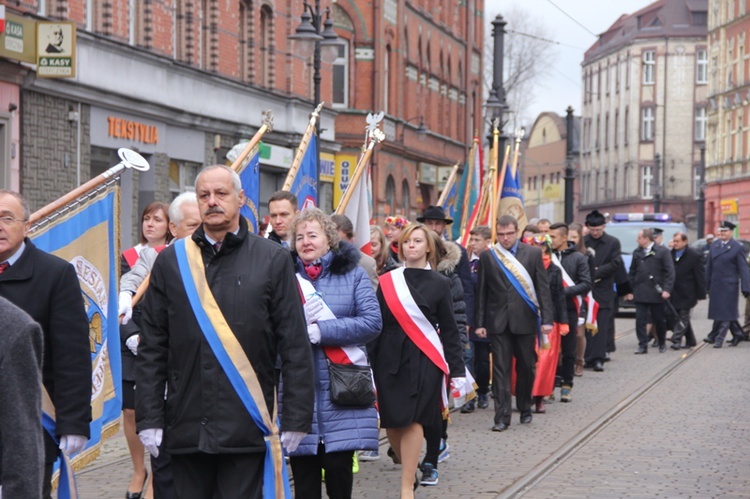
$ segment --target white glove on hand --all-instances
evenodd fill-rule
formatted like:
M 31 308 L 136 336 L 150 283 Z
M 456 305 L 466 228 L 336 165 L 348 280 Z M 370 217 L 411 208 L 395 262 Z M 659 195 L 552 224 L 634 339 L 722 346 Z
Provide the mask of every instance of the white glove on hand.
M 160 427 L 155 429 L 146 429 L 141 431 L 138 435 L 143 445 L 149 452 L 155 458 L 159 456 L 159 446 L 162 441 L 163 431 Z
M 312 344 L 319 344 L 321 339 L 321 334 L 319 326 L 316 324 L 309 324 L 307 330 L 309 339 Z
M 121 324 L 125 325 L 129 322 L 132 317 L 132 294 L 126 291 L 119 292 L 118 307 L 118 316 L 122 316 Z
M 281 432 L 280 441 L 283 448 L 289 453 L 294 452 L 298 447 L 303 438 L 307 435 L 303 432 L 287 431 Z
M 466 378 L 464 377 L 458 377 L 456 378 L 452 378 L 451 382 L 452 386 L 452 391 L 458 393 L 459 393 L 465 388 L 466 382 Z
M 79 435 L 62 435 L 60 440 L 60 444 L 59 446 L 60 450 L 68 456 L 81 452 L 84 448 L 89 438 Z
M 315 295 L 313 297 L 307 300 L 304 304 L 304 310 L 306 321 L 308 325 L 312 324 L 317 321 L 320 317 L 323 310 L 323 300 L 319 296 Z
M 137 350 L 139 342 L 139 336 L 138 334 L 134 334 L 127 339 L 125 343 L 126 345 L 134 355 L 137 355 Z
M 585 323 L 585 318 L 581 317 L 579 317 L 577 321 L 577 325 L 580 326 L 584 325 Z

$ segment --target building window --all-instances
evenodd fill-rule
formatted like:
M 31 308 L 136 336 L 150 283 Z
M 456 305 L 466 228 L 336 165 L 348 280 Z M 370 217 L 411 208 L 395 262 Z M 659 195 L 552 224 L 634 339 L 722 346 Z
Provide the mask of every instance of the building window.
M 332 70 L 333 79 L 332 92 L 332 105 L 335 107 L 348 107 L 348 71 L 349 67 L 348 56 L 348 43 L 337 44 L 338 55 L 333 63 Z
M 385 50 L 384 65 L 384 77 L 383 106 L 383 110 L 387 115 L 389 112 L 390 86 L 390 72 L 391 50 L 391 46 L 387 45 Z
M 605 116 L 605 120 L 604 139 L 604 147 L 606 151 L 609 147 L 609 113 L 607 112 Z
M 654 179 L 651 166 L 641 166 L 641 198 L 648 199 L 652 198 L 652 184 Z
M 628 145 L 629 135 L 629 108 L 627 107 L 625 108 L 624 117 L 624 139 L 623 141 L 624 145 Z
M 654 138 L 654 107 L 642 107 L 641 124 L 641 141 L 652 141 Z
M 696 84 L 704 84 L 708 83 L 708 63 L 707 50 L 701 49 L 697 50 L 696 61 Z
M 251 0 L 241 0 L 239 12 L 240 34 L 239 62 L 240 80 L 247 82 L 252 82 L 254 74 L 254 51 L 253 28 L 253 12 Z
M 643 85 L 650 85 L 654 84 L 655 80 L 654 78 L 655 74 L 655 51 L 651 50 L 643 52 Z
M 258 84 L 265 87 L 272 87 L 272 81 L 273 47 L 273 14 L 270 6 L 264 5 L 261 9 L 260 17 L 259 42 L 260 59 L 258 69 L 259 73 Z
M 632 61 L 630 53 L 628 51 L 626 62 L 626 89 L 630 89 L 631 77 L 631 65 Z
M 407 180 L 402 180 L 402 205 L 403 213 L 406 214 L 410 213 L 410 189 L 409 184 Z
M 169 167 L 169 191 L 172 199 L 176 198 L 180 193 L 187 192 L 194 192 L 194 188 L 195 180 L 202 166 L 201 164 L 184 161 L 170 160 Z
M 386 204 L 388 208 L 388 214 L 393 215 L 395 212 L 395 182 L 392 176 L 388 175 L 386 182 L 386 189 L 385 194 Z
M 695 113 L 695 133 L 694 137 L 696 141 L 705 141 L 706 136 L 707 118 L 707 108 L 703 107 L 697 107 Z
M 613 144 L 616 149 L 618 146 L 619 136 L 618 138 L 619 130 L 619 109 L 615 109 L 614 121 L 614 125 Z

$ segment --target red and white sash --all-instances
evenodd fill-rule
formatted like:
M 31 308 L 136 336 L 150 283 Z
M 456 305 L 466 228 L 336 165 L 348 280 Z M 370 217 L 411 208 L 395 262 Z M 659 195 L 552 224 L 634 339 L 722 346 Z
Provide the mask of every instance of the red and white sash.
M 599 307 L 598 303 L 594 300 L 592 292 L 590 290 L 585 297 L 577 295 L 573 297 L 577 312 L 579 315 L 582 298 L 587 305 L 587 314 L 585 320 L 586 329 L 588 329 L 594 332 L 598 331 L 597 320 L 597 316 Z M 570 287 L 576 284 L 570 277 L 555 254 L 553 252 L 552 257 L 552 262 L 560 268 L 563 278 L 563 283 L 564 287 Z
M 352 364 L 362 366 L 368 366 L 369 364 L 365 352 L 359 347 L 355 345 L 350 345 L 341 347 L 327 346 L 323 346 L 322 348 L 326 356 L 332 363 L 339 364 Z M 303 303 L 312 298 L 317 292 L 311 282 L 297 273 L 296 275 L 303 301 Z M 323 309 L 320 319 L 321 321 L 337 319 L 325 302 L 323 300 Z
M 575 283 L 566 271 L 558 258 L 553 252 L 551 256 L 551 261 L 561 270 L 563 279 L 563 283 L 564 287 L 571 287 L 575 285 Z M 583 298 L 579 295 L 574 295 L 572 298 L 576 308 L 577 314 L 580 314 L 581 298 Z
M 401 267 L 380 276 L 380 288 L 387 305 L 396 320 L 409 338 L 431 362 L 443 372 L 441 391 L 441 408 L 444 414 L 448 411 L 447 383 L 450 375 L 450 371 L 444 353 L 444 349 L 437 330 L 425 316 L 414 299 L 404 277 L 405 268 Z

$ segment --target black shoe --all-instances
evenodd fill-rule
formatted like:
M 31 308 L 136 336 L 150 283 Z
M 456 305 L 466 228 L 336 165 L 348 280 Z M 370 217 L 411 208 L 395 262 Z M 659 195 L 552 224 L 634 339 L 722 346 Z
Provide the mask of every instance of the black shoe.
M 639 346 L 637 350 L 633 353 L 638 354 L 647 354 L 648 352 L 647 347 L 643 346 Z
M 716 341 L 713 346 L 713 348 L 722 348 L 723 342 L 721 341 Z
M 521 413 L 520 422 L 522 424 L 528 424 L 532 422 L 532 416 L 531 412 Z
M 585 361 L 583 368 L 584 367 L 586 369 L 592 369 L 594 365 L 592 362 Z
M 471 400 L 463 405 L 460 410 L 460 412 L 464 414 L 473 413 L 475 409 L 475 404 L 474 400 Z
M 593 371 L 598 372 L 602 372 L 604 371 L 603 367 L 603 363 L 599 360 L 596 360 L 594 363 L 593 367 Z
M 395 453 L 395 451 L 391 448 L 393 447 L 389 447 L 387 451 L 387 456 L 391 458 L 394 464 L 401 464 L 400 460 Z
M 671 349 L 676 350 L 680 350 L 682 348 L 680 344 L 681 343 L 673 343 L 670 347 Z
M 716 342 L 709 337 L 707 337 L 703 339 L 703 342 L 708 343 L 710 344 Z
M 479 409 L 487 409 L 489 406 L 488 398 L 488 394 L 479 394 L 478 397 L 478 404 L 477 404 Z
M 609 362 L 611 360 L 609 352 L 605 352 L 603 361 L 605 362 Z
M 658 339 L 655 339 L 652 344 L 651 346 L 654 347 L 654 348 L 659 346 Z
M 494 425 L 491 429 L 494 432 L 502 432 L 509 428 L 510 425 L 507 423 L 499 423 Z
M 659 353 L 663 353 L 667 351 L 667 347 L 666 344 L 663 344 L 659 346 Z
M 682 347 L 684 349 L 689 349 L 693 348 L 697 346 L 696 344 L 687 344 Z

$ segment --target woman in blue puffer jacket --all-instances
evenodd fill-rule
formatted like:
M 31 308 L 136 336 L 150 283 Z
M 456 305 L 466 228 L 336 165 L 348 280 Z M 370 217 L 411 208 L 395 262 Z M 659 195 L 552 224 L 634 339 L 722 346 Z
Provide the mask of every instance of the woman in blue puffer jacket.
M 353 453 L 358 450 L 378 450 L 378 426 L 375 406 L 358 408 L 337 405 L 331 401 L 329 387 L 328 354 L 323 347 L 354 347 L 353 353 L 366 362 L 365 344 L 376 337 L 381 332 L 382 320 L 379 306 L 368 277 L 363 269 L 358 266 L 360 251 L 347 242 L 340 242 L 335 225 L 320 209 L 305 209 L 296 216 L 291 225 L 292 238 L 296 250 L 293 254 L 301 290 L 306 300 L 305 309 L 316 374 L 315 407 L 312 430 L 291 455 L 290 462 L 293 472 L 296 497 L 321 498 L 321 471 L 325 470 L 327 495 L 331 498 L 351 498 L 353 479 L 352 472 Z M 324 309 L 323 301 L 335 317 L 331 318 Z

